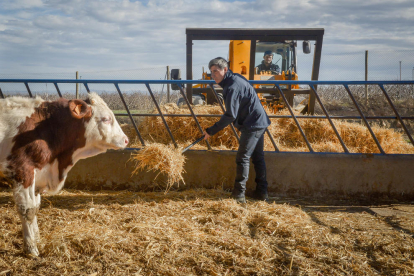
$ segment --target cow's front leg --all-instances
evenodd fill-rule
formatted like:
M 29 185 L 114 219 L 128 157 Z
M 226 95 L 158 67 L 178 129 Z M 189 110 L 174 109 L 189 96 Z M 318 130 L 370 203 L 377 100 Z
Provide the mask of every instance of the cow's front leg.
M 24 243 L 24 251 L 35 256 L 39 256 L 39 252 L 37 248 L 37 241 L 39 238 L 39 232 L 37 224 L 37 218 L 36 216 L 40 206 L 40 195 L 35 196 L 35 189 L 34 176 L 33 179 L 33 184 L 26 188 L 21 184 L 16 183 L 14 190 L 14 197 L 16 205 L 22 224 L 23 235 Z
M 31 224 L 32 230 L 34 234 L 35 241 L 38 242 L 40 241 L 40 235 L 37 220 L 37 214 L 40 208 L 41 197 L 40 194 L 38 194 L 35 196 L 36 208 L 36 213 Z

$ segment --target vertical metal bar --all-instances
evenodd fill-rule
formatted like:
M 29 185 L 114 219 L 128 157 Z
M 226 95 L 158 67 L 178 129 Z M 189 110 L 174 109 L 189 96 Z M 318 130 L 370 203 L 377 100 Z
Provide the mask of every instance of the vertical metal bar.
M 5 98 L 1 89 L 0 87 L 0 97 L 4 99 Z
M 192 80 L 193 76 L 192 69 L 192 35 L 187 34 L 186 41 L 186 70 L 187 80 Z M 192 84 L 188 84 L 186 88 L 187 95 L 187 99 L 189 100 L 191 104 L 193 104 L 192 100 L 193 90 Z
M 269 128 L 266 128 L 266 132 L 268 135 L 271 141 L 274 148 L 275 148 L 275 152 L 280 152 L 280 151 L 277 146 L 273 138 L 273 137 L 268 129 Z
M 87 83 L 85 81 L 84 85 L 88 93 L 90 93 L 90 90 Z
M 249 68 L 249 80 L 254 80 L 254 76 L 255 70 L 254 71 L 255 66 L 255 62 L 256 44 L 256 39 L 252 39 L 254 40 L 251 40 L 250 52 L 250 56 L 249 63 L 250 61 Z M 232 62 L 234 62 L 233 60 Z
M 368 129 L 375 142 L 381 153 L 381 154 L 385 154 L 385 153 L 376 137 L 371 128 L 368 122 L 358 104 L 351 92 L 347 84 L 344 84 L 344 86 L 350 97 L 357 109 L 360 115 Z
M 170 83 L 167 83 L 167 101 L 169 104 L 170 100 L 170 85 L 171 87 Z M 171 67 L 167 66 L 167 80 L 170 80 L 171 79 L 170 74 L 170 68 Z
M 365 81 L 368 81 L 368 50 L 366 50 L 365 53 Z M 368 101 L 368 86 L 369 85 L 365 84 L 365 100 L 367 104 Z
M 293 112 L 292 108 L 290 106 L 287 101 L 287 99 L 282 91 L 282 90 L 279 85 L 279 84 L 274 85 L 276 86 L 280 93 L 285 103 L 288 108 L 289 111 L 296 124 L 297 125 L 300 132 L 305 141 L 310 152 L 314 152 L 314 151 L 309 142 L 296 117 Z
M 62 95 L 57 84 L 58 83 L 54 83 L 56 89 L 60 97 L 62 98 Z
M 28 92 L 30 97 L 33 98 L 33 96 L 27 82 L 24 83 Z
M 316 39 L 314 55 L 312 72 L 311 79 L 312 80 L 318 80 L 319 76 L 320 66 L 321 60 L 321 56 L 323 39 L 323 35 L 318 35 L 317 39 Z M 309 95 L 308 108 L 308 113 L 310 114 L 314 114 L 315 100 L 315 99 L 313 95 Z M 317 85 L 315 85 L 315 90 L 317 90 Z
M 266 128 L 266 132 L 268 135 L 274 148 L 275 148 L 275 152 L 280 152 L 280 151 L 275 142 L 272 135 L 269 130 L 270 129 Z M 267 114 L 266 110 L 265 113 Z M 264 110 L 264 107 L 263 108 Z
M 122 101 L 130 119 L 134 127 L 142 145 L 143 146 L 145 146 L 145 143 L 136 125 L 134 120 L 126 103 L 118 85 L 118 83 L 114 83 L 115 86 Z M 88 92 L 90 92 L 87 86 L 85 82 L 85 87 L 87 88 Z
M 343 141 L 332 120 L 329 115 L 318 94 L 317 93 L 313 85 L 310 85 L 311 90 L 313 91 L 314 95 L 321 107 L 324 113 L 333 129 L 343 148 L 345 153 L 349 153 L 349 151 Z
M 385 89 L 383 85 L 381 84 L 379 84 L 379 85 L 385 96 L 388 102 L 392 108 L 394 112 L 395 113 L 398 120 L 401 124 L 405 132 L 409 138 L 411 142 L 413 145 L 414 147 L 414 141 L 412 137 L 402 119 L 393 103 Z
M 186 102 L 189 109 L 193 118 L 195 121 L 197 126 L 201 133 L 201 134 L 203 133 L 203 129 L 202 129 L 196 116 L 195 115 L 190 103 L 189 102 L 186 96 L 182 87 L 182 85 L 180 82 L 179 87 L 180 91 L 183 97 Z M 210 144 L 206 139 L 205 141 L 207 144 L 208 149 L 211 150 L 211 148 Z
M 223 114 L 225 113 L 225 110 L 222 103 L 221 102 L 215 89 L 214 88 L 213 84 L 210 84 L 210 88 L 212 89 L 217 101 L 219 104 L 222 110 Z M 238 142 L 239 143 L 240 143 L 240 139 L 233 125 L 234 124 L 230 124 L 230 126 L 234 134 L 235 135 Z
M 76 91 L 76 99 L 79 99 L 79 83 L 76 83 L 76 87 L 75 85 Z M 78 81 L 79 77 L 79 73 L 80 72 L 76 71 L 76 78 Z
M 178 148 L 178 146 L 172 134 L 163 114 L 156 100 L 148 83 L 145 83 L 146 86 L 153 100 L 154 104 L 155 104 L 158 111 L 169 134 L 176 148 Z

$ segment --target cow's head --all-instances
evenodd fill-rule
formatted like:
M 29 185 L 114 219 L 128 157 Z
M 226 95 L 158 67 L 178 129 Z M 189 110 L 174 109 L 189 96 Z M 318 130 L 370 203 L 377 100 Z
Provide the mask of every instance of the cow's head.
M 89 94 L 89 99 L 85 101 L 91 109 L 92 114 L 90 119 L 85 124 L 86 128 L 85 132 L 86 142 L 86 146 L 92 146 L 106 152 L 107 149 L 118 149 L 125 148 L 129 142 L 128 138 L 122 130 L 115 118 L 114 114 L 103 100 L 97 94 L 93 92 Z

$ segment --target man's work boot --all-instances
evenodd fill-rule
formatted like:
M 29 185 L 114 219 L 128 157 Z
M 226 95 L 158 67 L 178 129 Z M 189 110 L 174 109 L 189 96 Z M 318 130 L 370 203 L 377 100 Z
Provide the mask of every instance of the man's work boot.
M 238 194 L 232 193 L 231 197 L 237 201 L 239 203 L 246 203 L 245 195 L 243 194 Z
M 268 202 L 269 200 L 268 193 L 266 192 L 264 193 L 256 190 L 254 191 L 248 196 L 254 199 L 263 201 Z

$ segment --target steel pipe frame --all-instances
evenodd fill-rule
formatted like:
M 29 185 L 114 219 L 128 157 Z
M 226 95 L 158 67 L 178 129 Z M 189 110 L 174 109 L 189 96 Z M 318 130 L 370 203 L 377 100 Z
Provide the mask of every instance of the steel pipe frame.
M 393 119 L 398 120 L 398 117 L 392 116 L 379 116 L 377 117 L 367 116 L 365 117 L 367 120 L 388 119 Z M 327 117 L 325 116 L 312 116 L 300 115 L 296 115 L 296 118 L 301 119 L 327 119 Z M 358 120 L 363 119 L 359 116 L 330 116 L 331 119 L 349 119 Z M 145 117 L 156 117 L 161 115 L 159 114 L 155 113 L 141 113 L 139 114 L 130 114 L 134 117 L 140 116 Z M 192 117 L 192 115 L 190 114 L 162 114 L 166 117 Z M 217 118 L 221 117 L 221 115 L 211 114 L 195 114 L 196 117 L 217 117 Z M 269 118 L 292 118 L 291 116 L 287 115 L 268 115 Z M 414 119 L 414 117 L 409 117 L 401 116 L 400 118 L 404 120 L 409 119 Z M 128 116 L 128 114 L 122 113 L 115 115 L 118 116 Z
M 401 124 L 405 132 L 409 138 L 412 144 L 414 145 L 414 141 L 405 124 L 399 114 L 391 100 L 383 85 L 381 83 L 379 86 L 382 91 L 384 94 L 388 102 L 396 115 L 396 116 Z
M 145 143 L 141 135 L 133 118 L 129 109 L 128 105 L 127 105 L 119 87 L 118 83 L 116 83 L 114 84 L 120 97 L 127 112 L 132 124 L 133 124 L 135 130 L 139 138 L 142 145 L 145 146 Z M 88 93 L 90 93 L 89 89 L 85 83 L 86 90 L 87 88 Z
M 381 153 L 381 154 L 385 154 L 384 150 L 383 149 L 371 128 L 368 122 L 358 104 L 356 100 L 350 90 L 347 84 L 344 84 L 344 86 L 354 104 L 358 111 L 361 117 L 369 131 L 377 146 Z
M 315 87 L 312 85 L 310 85 L 310 87 L 313 93 L 313 95 L 317 100 L 321 107 L 326 117 L 329 121 L 330 124 L 333 129 L 343 148 L 345 153 L 349 153 L 349 151 L 343 141 L 328 113 L 319 96 L 316 91 Z
M 194 113 L 190 103 L 188 99 L 185 94 L 181 85 L 177 86 L 180 88 L 180 92 L 184 99 L 191 113 L 191 115 L 195 121 L 197 126 L 201 133 L 202 134 L 203 134 L 203 130 L 200 125 L 198 120 Z M 211 147 L 209 142 L 207 141 L 209 140 L 205 140 L 206 143 L 209 150 L 211 150 Z
M 283 99 L 290 113 L 296 124 L 297 125 L 300 132 L 306 143 L 309 150 L 309 151 L 313 153 L 314 151 L 307 138 L 299 123 L 297 119 L 284 94 L 282 90 L 278 84 L 276 85 L 275 85 Z
M 286 104 L 292 116 L 286 116 L 270 115 L 269 118 L 293 118 L 299 129 L 310 151 L 314 152 L 305 134 L 301 128 L 297 119 L 328 119 L 335 133 L 340 141 L 345 153 L 350 154 L 334 125 L 331 119 L 362 119 L 381 152 L 380 155 L 386 154 L 383 150 L 378 140 L 372 130 L 367 120 L 374 119 L 397 119 L 401 124 L 411 143 L 414 145 L 414 141 L 403 120 L 408 119 L 413 120 L 414 117 L 404 117 L 400 116 L 383 85 L 401 85 L 414 84 L 414 81 L 267 81 L 266 83 L 274 84 L 282 96 L 283 100 L 287 103 L 287 99 L 279 85 L 292 85 L 297 84 L 308 85 L 312 91 L 312 96 L 316 97 L 326 116 L 295 116 L 291 107 Z M 114 84 L 126 109 L 128 114 L 117 114 L 117 116 L 128 116 L 133 124 L 143 146 L 146 146 L 133 119 L 134 116 L 161 116 L 168 131 L 176 147 L 178 147 L 166 122 L 164 116 L 188 117 L 191 116 L 194 118 L 200 129 L 202 129 L 198 122 L 197 117 L 220 117 L 220 115 L 195 114 L 190 106 L 191 114 L 162 114 L 162 113 L 149 86 L 150 83 L 162 84 L 163 83 L 192 84 L 196 83 L 209 84 L 213 91 L 224 113 L 224 108 L 218 98 L 217 93 L 212 85 L 214 81 L 205 81 L 183 80 L 178 81 L 166 80 L 98 80 L 78 80 L 56 79 L 0 79 L 0 83 L 24 83 L 30 97 L 33 97 L 28 83 L 53 83 L 59 96 L 63 97 L 57 83 L 83 83 L 88 93 L 91 92 L 87 83 L 110 83 Z M 387 100 L 397 117 L 389 116 L 365 116 L 359 106 L 349 88 L 349 85 L 379 85 Z M 342 85 L 345 89 L 359 112 L 360 116 L 329 116 L 315 89 L 315 85 Z M 145 84 L 147 87 L 155 104 L 158 108 L 160 114 L 131 114 L 119 88 L 119 83 L 128 84 Z M 276 151 L 279 152 L 271 134 L 267 131 Z M 248 81 L 252 84 L 262 84 L 264 81 Z M 0 87 L 0 97 L 4 98 L 4 95 Z M 232 125 L 234 133 L 239 140 L 237 133 Z
M 212 80 L 112 80 L 80 79 L 0 79 L 0 83 L 69 83 L 75 84 L 77 83 L 88 84 L 93 83 L 108 84 L 112 84 L 116 83 L 121 84 L 144 84 L 148 83 L 155 84 L 212 84 L 216 83 Z M 378 84 L 386 85 L 397 84 L 395 85 L 414 84 L 414 80 L 408 81 L 319 81 L 305 81 L 283 80 L 285 81 L 277 80 L 248 80 L 249 83 L 254 84 L 258 84 L 301 85 L 339 85 L 343 86 L 345 83 L 349 85 L 380 85 Z
M 174 144 L 175 148 L 178 148 L 178 146 L 170 129 L 166 121 L 156 100 L 148 83 L 145 84 L 151 96 L 154 103 L 155 104 L 158 111 L 167 130 Z

